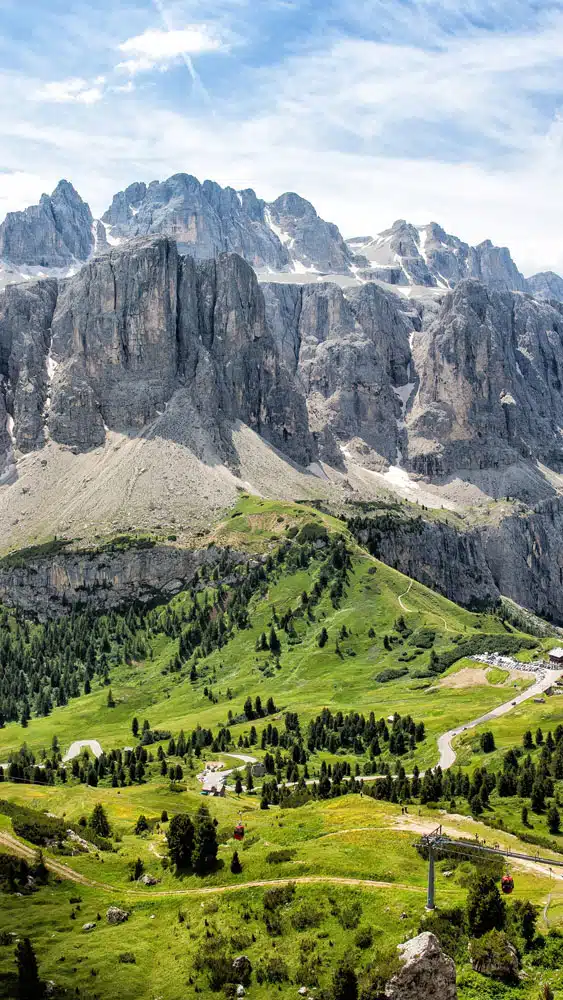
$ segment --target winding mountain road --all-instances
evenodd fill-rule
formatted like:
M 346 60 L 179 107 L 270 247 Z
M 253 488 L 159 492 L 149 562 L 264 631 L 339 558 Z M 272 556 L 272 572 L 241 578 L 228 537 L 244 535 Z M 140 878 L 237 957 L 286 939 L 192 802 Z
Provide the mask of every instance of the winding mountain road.
M 494 709 L 476 719 L 448 731 L 438 738 L 439 760 L 439 766 L 444 770 L 451 768 L 456 761 L 456 754 L 452 746 L 452 740 L 457 736 L 486 722 L 500 717 L 508 713 L 514 707 L 531 698 L 539 696 L 554 684 L 555 680 L 561 676 L 561 670 L 545 670 L 535 683 L 525 691 Z

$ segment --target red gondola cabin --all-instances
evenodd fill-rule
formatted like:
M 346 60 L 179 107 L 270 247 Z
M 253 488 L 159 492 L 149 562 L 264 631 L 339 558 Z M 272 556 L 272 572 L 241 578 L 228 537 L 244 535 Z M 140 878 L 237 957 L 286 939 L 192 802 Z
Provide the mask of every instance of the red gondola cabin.
M 234 833 L 233 835 L 235 840 L 239 841 L 243 841 L 245 830 L 241 822 L 234 828 Z
M 501 880 L 501 889 L 504 894 L 512 894 L 514 887 L 514 881 L 511 875 L 504 875 Z

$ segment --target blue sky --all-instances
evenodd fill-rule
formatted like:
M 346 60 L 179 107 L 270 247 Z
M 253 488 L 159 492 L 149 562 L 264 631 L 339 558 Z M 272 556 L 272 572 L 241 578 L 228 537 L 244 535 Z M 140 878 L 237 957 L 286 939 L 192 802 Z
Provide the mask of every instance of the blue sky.
M 135 180 L 161 179 L 181 170 L 237 187 L 254 187 L 260 196 L 270 199 L 287 190 L 298 190 L 347 235 L 380 231 L 400 216 L 419 224 L 433 219 L 471 243 L 488 237 L 509 247 L 525 273 L 548 267 L 563 270 L 563 203 L 561 192 L 563 121 L 563 0 L 354 0 L 98 0 L 94 3 L 35 0 L 0 0 L 0 215 L 34 202 L 63 176 L 72 181 L 97 215 L 107 207 L 114 192 Z

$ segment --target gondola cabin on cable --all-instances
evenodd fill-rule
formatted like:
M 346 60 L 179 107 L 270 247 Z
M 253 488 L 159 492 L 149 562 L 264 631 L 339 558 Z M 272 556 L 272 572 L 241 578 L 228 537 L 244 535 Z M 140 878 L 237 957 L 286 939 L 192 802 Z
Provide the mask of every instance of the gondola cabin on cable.
M 240 822 L 235 826 L 233 835 L 235 840 L 242 841 L 244 837 L 245 833 L 245 829 L 243 824 Z
M 508 895 L 512 893 L 514 889 L 514 881 L 511 875 L 507 874 L 502 877 L 501 882 L 501 889 L 503 893 Z

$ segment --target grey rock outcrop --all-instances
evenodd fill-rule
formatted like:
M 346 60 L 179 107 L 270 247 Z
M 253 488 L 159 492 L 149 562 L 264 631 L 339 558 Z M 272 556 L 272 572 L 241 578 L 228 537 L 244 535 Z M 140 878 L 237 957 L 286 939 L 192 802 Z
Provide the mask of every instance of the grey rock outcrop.
M 47 361 L 50 338 L 50 328 L 57 298 L 57 283 L 50 279 L 23 286 L 9 286 L 0 298 L 0 378 L 4 378 L 5 388 L 4 407 L 13 419 L 14 444 L 23 453 L 42 445 L 44 438 L 45 415 L 48 404 L 48 380 Z
M 106 912 L 106 916 L 108 923 L 113 925 L 122 923 L 129 919 L 130 913 L 127 911 L 116 906 L 110 906 Z
M 431 932 L 423 932 L 416 937 L 397 947 L 403 968 L 389 981 L 385 989 L 385 996 L 391 1000 L 457 1000 L 456 973 L 454 961 L 444 954 L 436 937 Z
M 563 467 L 563 441 L 560 429 L 563 425 L 563 309 L 558 303 L 539 302 L 527 296 L 492 291 L 480 282 L 467 279 L 445 296 L 440 308 L 413 338 L 412 353 L 418 379 L 418 389 L 406 418 L 409 468 L 427 475 L 443 474 L 455 469 L 498 468 L 522 459 L 538 459 L 557 471 Z
M 61 180 L 50 196 L 43 194 L 38 205 L 31 206 L 23 211 L 9 213 L 0 227 L 0 258 L 14 264 L 21 265 L 63 268 L 77 261 L 86 261 L 94 247 L 93 221 L 90 209 L 67 180 Z
M 320 271 L 348 273 L 353 256 L 335 226 L 320 219 L 312 205 L 296 194 L 286 194 L 269 204 L 258 198 L 252 189 L 237 191 L 208 180 L 201 184 L 194 176 L 182 173 L 172 176 L 162 183 L 134 184 L 116 195 L 102 220 L 110 228 L 112 239 L 128 239 L 139 235 L 165 234 L 175 239 L 181 252 L 188 253 L 198 260 L 204 260 L 225 252 L 236 252 L 258 270 L 264 269 L 277 272 L 292 271 L 297 263 L 301 270 L 308 267 Z
M 241 955 L 233 958 L 232 967 L 233 975 L 236 981 L 237 982 L 244 985 L 249 982 L 252 971 L 252 965 L 250 959 L 245 955 Z
M 285 193 L 268 205 L 266 219 L 274 224 L 292 258 L 298 260 L 307 267 L 329 273 L 347 273 L 354 257 L 334 224 L 326 222 L 320 218 L 311 203 L 294 193 Z
M 540 272 L 526 279 L 526 290 L 531 293 L 534 297 L 543 299 L 563 301 L 563 278 L 551 270 L 544 272 Z
M 478 531 L 460 531 L 438 519 L 428 520 L 388 511 L 355 521 L 351 520 L 350 525 L 357 539 L 377 558 L 408 576 L 441 593 L 452 601 L 474 610 L 479 610 L 496 605 L 500 597 L 499 586 L 486 558 L 483 538 Z M 529 587 L 528 594 L 537 589 L 537 585 Z M 505 577 L 504 585 L 509 587 L 509 580 Z
M 435 222 L 422 226 L 415 226 L 403 220 L 397 220 L 390 228 L 382 232 L 376 237 L 357 238 L 347 241 L 349 248 L 357 254 L 365 256 L 370 263 L 373 277 L 391 284 L 410 284 L 419 286 L 451 288 L 464 279 L 474 277 L 493 289 L 501 291 L 525 291 L 528 287 L 526 281 L 514 263 L 507 248 L 494 246 L 489 239 L 474 247 L 449 234 Z M 370 272 L 361 272 L 365 277 Z
M 148 602 L 158 597 L 165 598 L 178 592 L 189 583 L 202 565 L 214 566 L 221 560 L 222 551 L 212 546 L 204 549 L 185 549 L 170 545 L 156 545 L 151 548 L 132 546 L 123 550 L 87 551 L 60 551 L 41 557 L 0 561 L 0 601 L 8 606 L 17 606 L 28 612 L 43 618 L 61 614 L 77 603 L 99 608 L 111 608 L 135 601 Z M 239 560 L 244 561 L 246 557 L 242 554 Z
M 178 256 L 176 244 L 165 236 L 135 240 L 92 259 L 76 276 L 61 283 L 51 280 L 9 287 L 0 301 L 0 376 L 3 380 L 3 408 L 13 416 L 15 443 L 20 452 L 41 446 L 47 433 L 55 441 L 82 451 L 104 443 L 107 429 L 136 434 L 165 410 L 175 395 L 182 392 L 186 407 L 185 419 L 207 428 L 224 460 L 236 462 L 230 443 L 231 428 L 234 421 L 244 422 L 295 461 L 305 466 L 317 456 L 316 443 L 309 431 L 305 398 L 281 358 L 266 319 L 264 299 L 252 268 L 236 254 L 222 254 L 215 260 L 200 262 Z M 9 443 L 4 417 L 1 444 L 5 464 Z
M 505 933 L 494 930 L 477 940 L 469 941 L 469 951 L 472 968 L 483 975 L 496 979 L 513 981 L 517 979 L 519 970 L 519 959 L 516 949 L 511 943 Z
M 295 376 L 307 400 L 310 428 L 317 438 L 321 455 L 328 463 L 341 464 L 340 447 L 345 445 L 352 451 L 358 449 L 363 464 L 384 468 L 386 462 L 394 463 L 404 444 L 402 430 L 403 407 L 395 389 L 409 383 L 410 359 L 409 338 L 419 321 L 417 312 L 406 303 L 373 284 L 345 291 L 330 283 L 299 286 L 268 283 L 261 285 L 265 296 L 268 321 L 284 363 Z
M 559 496 L 538 504 L 531 510 L 503 518 L 499 524 L 481 529 L 484 557 L 498 589 L 517 603 L 532 610 L 541 617 L 563 623 L 563 552 L 560 544 L 563 533 L 563 502 Z

